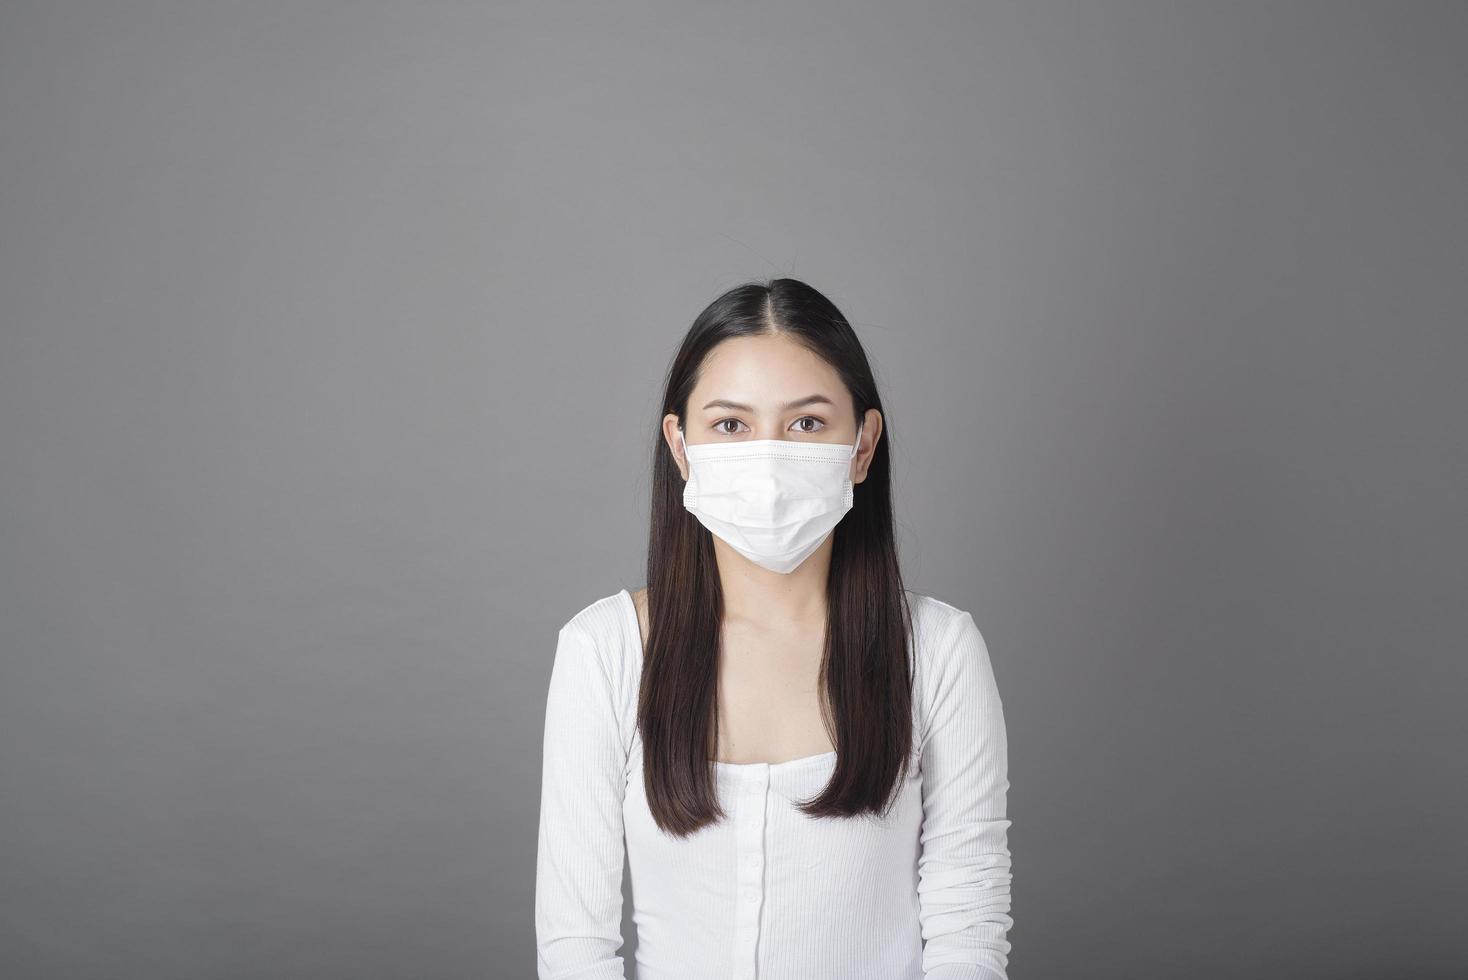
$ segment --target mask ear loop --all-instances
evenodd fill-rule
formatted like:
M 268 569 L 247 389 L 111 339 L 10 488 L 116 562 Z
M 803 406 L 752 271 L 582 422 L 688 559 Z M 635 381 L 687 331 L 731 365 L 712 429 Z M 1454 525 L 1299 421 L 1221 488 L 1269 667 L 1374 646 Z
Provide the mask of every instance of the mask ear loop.
M 844 503 L 846 510 L 854 505 L 854 486 L 848 467 L 848 472 L 844 484 Z M 861 433 L 864 427 L 864 418 L 858 428 L 858 434 L 852 448 L 851 454 L 848 458 L 848 466 L 850 460 L 854 458 L 860 445 Z

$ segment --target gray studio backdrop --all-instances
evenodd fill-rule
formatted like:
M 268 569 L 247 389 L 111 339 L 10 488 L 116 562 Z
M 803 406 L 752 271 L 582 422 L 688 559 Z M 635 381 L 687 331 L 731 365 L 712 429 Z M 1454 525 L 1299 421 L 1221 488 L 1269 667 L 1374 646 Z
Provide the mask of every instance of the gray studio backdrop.
M 856 323 L 884 387 L 908 584 L 973 612 L 990 645 L 1010 724 L 1015 978 L 1443 978 L 1468 976 L 1465 443 L 1468 348 L 1468 5 L 1417 3 L 89 3 L 7 1 L 0 20 L 0 974 L 8 978 L 532 978 L 533 902 L 543 701 L 558 627 L 587 603 L 640 583 L 651 441 L 662 376 L 682 331 L 715 294 L 747 278 L 793 274 L 827 292 Z

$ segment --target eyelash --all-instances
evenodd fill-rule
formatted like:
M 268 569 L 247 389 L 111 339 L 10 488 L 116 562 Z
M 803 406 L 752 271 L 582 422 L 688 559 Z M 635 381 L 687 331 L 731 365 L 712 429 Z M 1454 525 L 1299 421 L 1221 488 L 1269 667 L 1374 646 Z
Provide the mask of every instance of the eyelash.
M 817 432 L 821 430 L 827 424 L 821 419 L 812 415 L 804 415 L 794 421 L 799 422 L 805 419 L 810 419 L 820 423 L 820 428 L 798 430 L 805 434 Z M 717 428 L 726 422 L 739 420 L 731 417 L 729 418 L 721 419 L 713 423 L 713 427 Z M 720 430 L 720 434 L 729 435 L 736 434 L 725 430 Z

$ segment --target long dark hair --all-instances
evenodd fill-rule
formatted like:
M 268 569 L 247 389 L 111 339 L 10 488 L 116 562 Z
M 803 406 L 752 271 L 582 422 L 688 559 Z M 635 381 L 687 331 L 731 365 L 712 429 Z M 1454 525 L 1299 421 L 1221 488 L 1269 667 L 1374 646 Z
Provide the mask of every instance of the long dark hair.
M 900 572 L 894 537 L 889 454 L 890 432 L 866 355 L 848 321 L 824 295 L 800 280 L 779 278 L 740 285 L 719 296 L 696 317 L 669 369 L 660 418 L 671 412 L 683 420 L 704 358 L 721 342 L 733 337 L 780 332 L 822 357 L 838 372 L 852 398 L 858 422 L 871 407 L 883 412 L 883 430 L 864 481 L 856 486 L 853 506 L 834 530 L 827 593 L 827 631 L 821 671 L 837 765 L 823 792 L 799 806 L 809 816 L 834 817 L 887 813 L 912 759 L 912 667 L 909 657 L 912 616 Z M 654 451 L 647 577 L 648 632 L 638 705 L 638 726 L 643 744 L 645 793 L 655 822 L 667 833 L 684 837 L 725 816 L 717 798 L 712 759 L 717 730 L 717 683 L 724 600 L 710 532 L 682 505 L 683 478 L 659 430 Z

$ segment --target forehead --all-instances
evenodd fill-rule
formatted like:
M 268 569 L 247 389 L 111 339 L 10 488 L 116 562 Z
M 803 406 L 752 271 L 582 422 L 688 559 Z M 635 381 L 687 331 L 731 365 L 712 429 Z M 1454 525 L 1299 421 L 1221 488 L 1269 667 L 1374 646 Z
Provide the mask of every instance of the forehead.
M 689 401 L 689 410 L 698 411 L 708 400 L 722 398 L 760 408 L 773 407 L 796 398 L 818 393 L 826 395 L 837 405 L 850 404 L 849 396 L 836 370 L 820 356 L 782 334 L 730 338 L 713 348 L 705 358 Z

